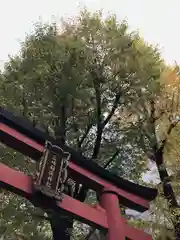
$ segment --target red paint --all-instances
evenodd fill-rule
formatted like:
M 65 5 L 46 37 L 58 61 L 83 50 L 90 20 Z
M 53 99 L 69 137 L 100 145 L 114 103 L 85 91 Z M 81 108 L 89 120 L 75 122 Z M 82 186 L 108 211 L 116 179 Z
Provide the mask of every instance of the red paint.
M 109 182 L 102 179 L 94 174 L 83 168 L 75 164 L 71 161 L 70 160 L 69 167 L 69 171 L 71 176 L 76 180 L 78 180 L 86 184 L 86 186 L 96 191 L 98 191 L 104 188 L 106 188 L 110 189 L 118 194 L 120 198 L 122 197 L 142 206 L 144 210 L 149 208 L 149 202 L 146 200 L 140 197 L 121 189 L 114 186 L 110 183 Z M 44 146 L 41 145 L 35 141 L 20 133 L 14 129 L 9 127 L 6 125 L 2 123 L 0 123 L 0 131 L 1 131 L 8 135 L 12 137 L 20 143 L 18 144 L 22 143 L 31 147 L 31 148 L 36 150 L 42 153 L 43 151 Z M 4 144 L 8 145 L 8 141 Z
M 84 222 L 92 223 L 95 224 L 100 227 L 107 228 L 107 224 L 106 215 L 105 211 L 100 212 L 99 210 L 77 200 L 72 198 L 67 195 L 64 194 L 64 198 L 62 202 L 57 202 L 57 205 L 61 208 L 70 213 L 81 219 Z M 29 199 L 31 198 L 33 194 L 32 179 L 30 176 L 27 176 L 21 172 L 19 172 L 6 166 L 6 165 L 0 163 L 0 182 L 5 183 L 5 184 L 10 186 L 12 191 L 14 192 L 18 192 L 18 194 Z
M 148 234 L 146 233 L 142 230 L 140 230 L 128 225 L 126 220 L 120 216 L 119 201 L 118 197 L 116 193 L 108 190 L 106 190 L 102 193 L 100 201 L 101 205 L 106 212 L 107 217 L 108 229 L 108 240 L 124 240 L 127 238 L 131 240 L 152 240 L 152 237 Z
M 118 197 L 116 193 L 104 192 L 103 191 L 100 202 L 102 206 L 106 211 L 107 216 L 108 228 L 108 240 L 125 240 L 126 235 L 125 230 L 125 225 L 120 216 L 119 201 Z
M 78 177 L 82 180 L 83 184 L 85 181 L 87 186 L 87 182 L 89 187 L 94 190 L 99 190 L 105 188 L 111 189 L 111 191 L 113 191 L 117 193 L 119 197 L 123 197 L 137 204 L 142 206 L 147 209 L 149 208 L 149 202 L 146 200 L 132 193 L 130 193 L 122 189 L 118 188 L 114 186 L 110 183 L 105 180 L 104 180 L 92 173 L 85 169 L 84 169 L 77 165 L 72 162 L 70 162 L 69 167 L 71 173 L 72 171 L 76 174 L 78 174 Z M 73 173 L 72 174 L 73 176 Z
M 56 202 L 59 207 L 73 215 L 75 218 L 90 224 L 94 224 L 98 227 L 108 229 L 107 217 L 109 213 L 105 207 L 108 201 L 105 198 L 104 208 L 98 205 L 92 207 L 88 205 L 70 197 L 64 194 L 64 200 L 61 202 Z M 20 195 L 29 199 L 32 199 L 33 195 L 32 180 L 31 176 L 27 176 L 23 173 L 10 168 L 4 164 L 0 163 L 0 183 L 5 184 L 4 188 L 10 188 L 11 191 L 19 194 Z M 151 236 L 147 234 L 140 230 L 136 229 L 131 226 L 127 225 L 125 219 L 121 218 L 120 215 L 119 204 L 118 206 L 118 212 L 116 208 L 116 211 L 116 212 L 120 219 L 120 224 L 123 224 L 126 235 L 129 239 L 136 240 L 152 240 Z M 116 202 L 116 206 L 117 208 L 117 196 L 115 200 Z

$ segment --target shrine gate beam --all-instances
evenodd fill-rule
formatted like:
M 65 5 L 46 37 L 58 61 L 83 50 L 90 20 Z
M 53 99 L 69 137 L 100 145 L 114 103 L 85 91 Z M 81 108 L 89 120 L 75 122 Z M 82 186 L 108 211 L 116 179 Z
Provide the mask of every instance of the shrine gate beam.
M 132 209 L 142 212 L 149 209 L 149 201 L 141 197 L 122 189 L 115 186 L 109 182 L 103 179 L 89 171 L 75 164 L 70 160 L 68 168 L 69 174 L 78 182 L 83 182 L 88 187 L 93 190 L 101 192 L 103 188 L 107 188 L 118 193 L 121 204 Z M 35 160 L 40 159 L 43 151 L 44 146 L 38 143 L 34 140 L 19 132 L 17 130 L 10 127 L 3 123 L 0 123 L 0 141 L 1 141 L 8 146 L 13 148 L 19 151 L 24 154 L 29 156 Z M 136 184 L 133 185 L 136 187 Z
M 11 191 L 25 198 L 31 202 L 36 206 L 40 207 L 51 208 L 52 210 L 53 206 L 57 211 L 57 207 L 64 210 L 67 214 L 72 214 L 76 219 L 88 224 L 96 227 L 99 229 L 103 229 L 107 230 L 108 228 L 106 212 L 104 209 L 99 207 L 97 208 L 92 207 L 86 204 L 72 198 L 65 194 L 62 201 L 56 201 L 56 206 L 48 199 L 43 202 L 43 198 L 42 197 L 39 199 L 34 192 L 33 187 L 33 181 L 31 177 L 27 176 L 23 173 L 10 168 L 2 163 L 0 165 L 0 187 Z M 128 239 L 139 240 L 152 240 L 150 235 L 138 229 L 133 228 L 133 227 L 128 225 L 125 219 L 121 217 L 121 220 L 123 224 L 121 227 L 125 228 L 125 233 Z

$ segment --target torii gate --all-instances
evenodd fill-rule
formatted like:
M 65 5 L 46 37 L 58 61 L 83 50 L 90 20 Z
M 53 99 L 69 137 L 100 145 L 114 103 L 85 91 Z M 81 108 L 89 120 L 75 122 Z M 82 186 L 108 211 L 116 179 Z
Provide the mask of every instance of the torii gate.
M 150 201 L 154 199 L 157 195 L 157 190 L 138 185 L 112 174 L 95 163 L 81 156 L 75 150 L 63 145 L 55 145 L 55 140 L 38 129 L 34 128 L 31 122 L 21 117 L 16 116 L 0 107 L 0 141 L 6 145 L 18 151 L 40 163 L 38 167 L 38 172 L 35 180 L 31 177 L 23 173 L 10 168 L 2 163 L 0 165 L 0 181 L 1 187 L 6 189 L 26 198 L 35 205 L 45 209 L 49 208 L 64 211 L 75 219 L 81 220 L 83 222 L 95 226 L 99 229 L 107 230 L 108 240 L 123 240 L 127 239 L 134 240 L 152 240 L 152 237 L 143 231 L 128 225 L 125 219 L 120 216 L 119 203 L 129 208 L 142 212 L 148 210 Z M 93 207 L 81 202 L 66 194 L 64 190 L 68 177 L 79 183 L 83 183 L 87 188 L 95 190 L 99 200 L 99 204 Z

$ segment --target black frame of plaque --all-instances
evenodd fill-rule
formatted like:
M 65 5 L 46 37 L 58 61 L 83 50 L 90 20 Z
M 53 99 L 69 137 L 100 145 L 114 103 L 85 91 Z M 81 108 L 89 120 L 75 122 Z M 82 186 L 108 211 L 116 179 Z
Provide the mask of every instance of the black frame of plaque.
M 50 141 L 46 141 L 44 149 L 43 154 L 38 164 L 34 182 L 34 187 L 36 191 L 39 191 L 45 195 L 49 197 L 54 198 L 58 200 L 62 200 L 62 194 L 64 189 L 64 185 L 66 181 L 68 176 L 67 171 L 68 163 L 71 156 L 72 155 L 68 152 L 63 151 L 63 149 L 56 145 L 53 145 Z

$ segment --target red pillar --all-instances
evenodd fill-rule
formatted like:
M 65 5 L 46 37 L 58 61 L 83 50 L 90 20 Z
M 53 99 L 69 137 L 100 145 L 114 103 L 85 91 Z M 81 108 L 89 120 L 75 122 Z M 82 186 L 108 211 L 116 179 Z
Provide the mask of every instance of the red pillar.
M 104 190 L 101 196 L 100 201 L 101 206 L 106 210 L 108 226 L 108 240 L 125 240 L 125 227 L 121 219 L 120 212 L 119 204 L 119 200 L 117 194 L 114 192 L 106 190 Z

